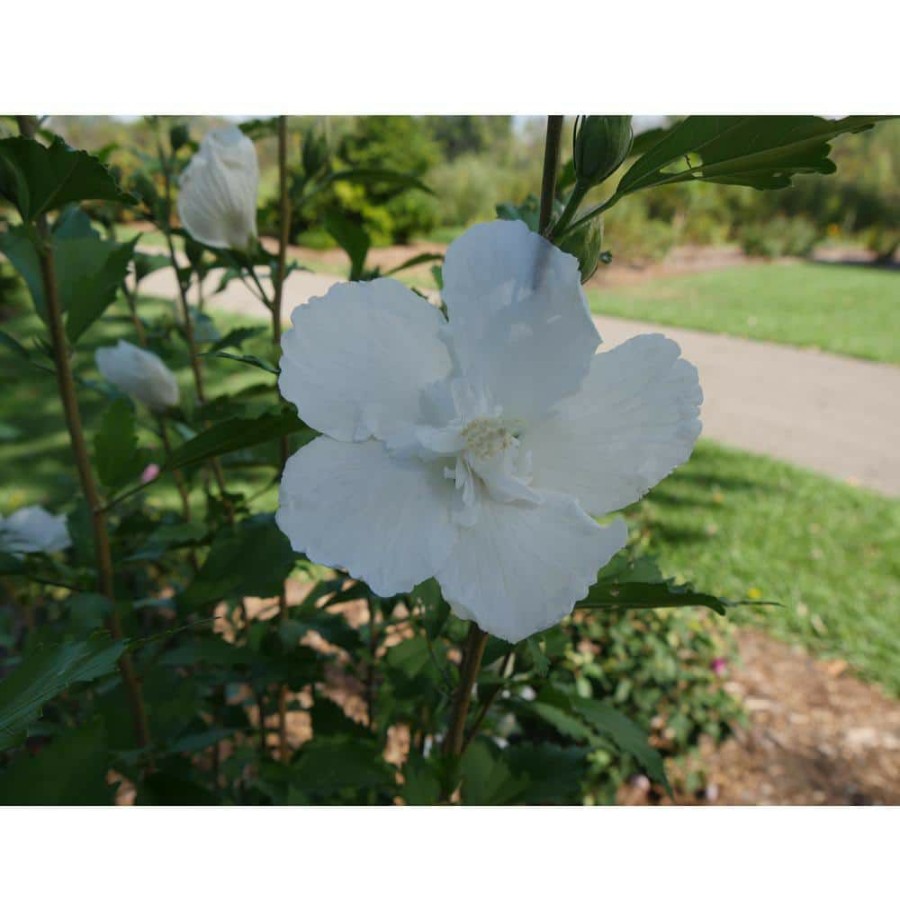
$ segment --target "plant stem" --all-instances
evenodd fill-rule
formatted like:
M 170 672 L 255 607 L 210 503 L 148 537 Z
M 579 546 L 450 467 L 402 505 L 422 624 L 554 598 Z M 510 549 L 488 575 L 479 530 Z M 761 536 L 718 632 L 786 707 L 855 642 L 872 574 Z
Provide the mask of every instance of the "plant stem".
M 503 681 L 506 677 L 506 672 L 509 662 L 513 655 L 514 651 L 512 648 L 504 657 L 499 668 L 499 673 L 501 680 L 490 692 L 482 704 L 476 716 L 469 733 L 464 740 L 461 752 L 463 754 L 476 735 L 481 724 L 494 701 L 499 694 L 503 687 Z
M 460 665 L 460 680 L 454 700 L 448 732 L 443 745 L 443 751 L 446 756 L 457 759 L 462 753 L 466 720 L 471 702 L 472 689 L 476 682 L 488 637 L 488 633 L 484 632 L 472 621 L 466 640 Z
M 83 429 L 60 304 L 50 234 L 43 216 L 36 222 L 41 244 L 38 249 L 48 322 L 56 370 L 57 384 L 81 486 L 90 511 L 98 577 L 98 591 L 111 601 L 112 609 L 106 621 L 108 630 L 117 641 L 123 638 L 122 624 L 115 602 L 114 578 L 111 549 L 105 510 L 94 477 Z M 128 649 L 119 658 L 119 668 L 131 711 L 137 745 L 142 748 L 149 744 L 149 726 L 141 688 Z
M 274 294 L 271 306 L 272 318 L 272 338 L 276 348 L 280 347 L 282 330 L 282 305 L 288 241 L 290 236 L 291 216 L 291 208 L 288 189 L 287 154 L 287 116 L 281 115 L 278 121 L 279 216 L 279 238 L 278 263 L 274 279 Z M 282 762 L 287 763 L 290 755 L 287 739 L 286 717 L 287 711 L 287 686 L 281 684 L 278 693 L 278 717 L 279 755 Z M 289 455 L 289 441 L 286 434 L 279 439 L 280 471 L 283 471 Z M 287 600 L 284 584 L 279 596 L 279 619 L 284 620 L 287 615 Z
M 560 150 L 563 122 L 563 116 L 548 116 L 545 143 L 539 222 L 538 232 L 543 235 L 547 232 L 552 216 L 560 154 Z
M 558 220 L 554 223 L 547 236 L 551 240 L 557 238 L 563 234 L 567 226 L 574 216 L 581 202 L 584 198 L 589 188 L 588 186 L 577 182 Z

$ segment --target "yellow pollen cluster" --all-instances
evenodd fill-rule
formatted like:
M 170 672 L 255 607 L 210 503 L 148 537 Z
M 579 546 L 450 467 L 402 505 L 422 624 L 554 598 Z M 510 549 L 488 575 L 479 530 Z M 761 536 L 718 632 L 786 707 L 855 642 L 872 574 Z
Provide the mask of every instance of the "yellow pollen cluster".
M 462 430 L 461 435 L 466 443 L 466 450 L 474 456 L 484 459 L 488 459 L 502 452 L 512 445 L 514 438 L 503 424 L 494 419 L 479 418 L 472 421 Z

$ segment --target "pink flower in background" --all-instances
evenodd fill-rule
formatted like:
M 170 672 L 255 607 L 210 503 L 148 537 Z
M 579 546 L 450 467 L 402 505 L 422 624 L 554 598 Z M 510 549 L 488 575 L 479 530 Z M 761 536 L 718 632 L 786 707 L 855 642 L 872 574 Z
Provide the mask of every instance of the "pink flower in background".
M 140 480 L 142 484 L 147 484 L 156 479 L 159 475 L 161 470 L 159 465 L 151 462 L 144 470 L 141 475 Z
M 725 658 L 717 657 L 712 662 L 710 667 L 716 676 L 724 676 L 727 670 L 727 666 Z

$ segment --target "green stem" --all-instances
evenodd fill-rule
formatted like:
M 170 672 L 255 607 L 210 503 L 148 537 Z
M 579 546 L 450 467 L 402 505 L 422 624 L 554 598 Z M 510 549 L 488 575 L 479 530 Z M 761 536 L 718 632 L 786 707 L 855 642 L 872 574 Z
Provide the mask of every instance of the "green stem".
M 545 144 L 538 233 L 545 235 L 551 222 L 559 162 L 563 122 L 564 116 L 548 116 Z
M 40 216 L 36 224 L 39 237 L 38 255 L 58 388 L 81 487 L 91 513 L 91 521 L 98 576 L 98 590 L 111 601 L 112 609 L 107 619 L 107 628 L 116 640 L 123 640 L 123 630 L 118 610 L 115 604 L 114 575 L 106 514 L 94 476 L 81 418 L 58 290 L 51 238 L 45 217 Z M 149 725 L 140 683 L 136 675 L 130 654 L 127 649 L 119 659 L 118 665 L 131 711 L 137 745 L 143 748 L 149 744 Z M 24 116 L 20 123 L 22 134 L 33 139 L 35 123 Z
M 483 632 L 476 623 L 471 622 L 466 640 L 460 665 L 460 679 L 454 699 L 449 728 L 443 746 L 443 753 L 450 758 L 457 758 L 461 755 L 464 745 L 465 725 L 471 701 L 473 687 L 476 683 L 488 637 L 487 633 Z
M 547 236 L 550 241 L 558 238 L 565 233 L 566 226 L 569 224 L 589 189 L 589 186 L 577 182 L 559 219 L 554 223 Z

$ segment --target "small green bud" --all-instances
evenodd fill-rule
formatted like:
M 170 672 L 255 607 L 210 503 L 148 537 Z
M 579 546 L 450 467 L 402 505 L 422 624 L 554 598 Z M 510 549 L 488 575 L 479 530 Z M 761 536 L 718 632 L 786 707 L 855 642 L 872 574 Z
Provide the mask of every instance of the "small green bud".
M 181 147 L 188 143 L 189 139 L 189 131 L 187 125 L 181 124 L 171 127 L 169 134 L 170 145 L 173 153 L 177 153 Z
M 577 182 L 583 186 L 592 187 L 605 181 L 622 163 L 628 155 L 633 141 L 632 116 L 584 116 L 576 124 L 573 157 Z
M 134 175 L 131 185 L 131 192 L 138 196 L 146 206 L 152 209 L 158 198 L 158 194 L 153 180 L 144 173 L 140 171 Z
M 574 256 L 578 261 L 582 284 L 586 282 L 595 272 L 602 257 L 603 225 L 600 217 L 595 217 L 576 230 L 565 236 L 559 244 L 561 250 Z

